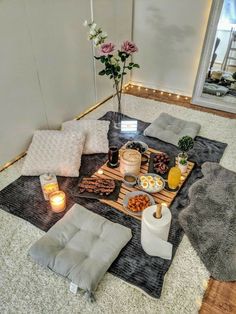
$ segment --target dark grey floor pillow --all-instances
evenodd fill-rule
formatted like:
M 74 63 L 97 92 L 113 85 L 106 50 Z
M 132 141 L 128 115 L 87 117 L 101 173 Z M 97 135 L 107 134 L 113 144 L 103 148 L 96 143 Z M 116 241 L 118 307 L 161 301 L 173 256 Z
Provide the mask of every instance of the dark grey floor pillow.
M 236 280 L 236 173 L 228 170 L 216 163 L 205 162 L 202 167 L 204 177 L 192 185 L 189 191 L 190 205 L 180 213 L 179 218 L 180 223 L 188 237 L 190 241 L 208 270 L 215 279 L 226 281 L 232 281 Z
M 179 139 L 183 137 L 184 136 L 189 136 L 193 138 L 197 135 L 200 129 L 200 124 L 193 122 L 187 121 L 177 118 L 165 113 L 161 113 L 159 117 L 150 124 L 144 131 L 144 135 L 157 138 L 165 142 L 170 143 L 177 146 L 178 144 Z
M 96 289 L 99 282 L 118 255 L 121 250 L 132 237 L 131 230 L 121 225 L 112 222 L 92 212 L 77 204 L 75 204 L 65 215 L 62 219 L 55 224 L 49 231 L 30 248 L 29 253 L 32 258 L 41 265 L 48 268 L 61 275 L 67 278 L 81 289 L 86 291 L 91 298 L 93 298 L 93 293 Z

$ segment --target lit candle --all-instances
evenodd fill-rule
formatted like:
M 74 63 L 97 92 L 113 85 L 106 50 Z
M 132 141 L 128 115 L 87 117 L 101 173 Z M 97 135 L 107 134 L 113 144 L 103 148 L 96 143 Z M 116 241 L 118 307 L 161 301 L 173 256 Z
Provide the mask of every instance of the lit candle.
M 58 191 L 51 193 L 49 196 L 50 203 L 52 210 L 53 211 L 58 213 L 64 210 L 66 206 L 66 200 L 65 193 L 62 191 Z
M 40 176 L 40 180 L 41 186 L 43 192 L 44 198 L 45 200 L 49 200 L 49 196 L 51 193 L 59 190 L 57 179 L 57 177 L 53 174 L 44 174 Z
M 98 174 L 102 175 L 103 174 L 103 170 L 101 169 L 100 169 L 96 172 L 98 172 Z

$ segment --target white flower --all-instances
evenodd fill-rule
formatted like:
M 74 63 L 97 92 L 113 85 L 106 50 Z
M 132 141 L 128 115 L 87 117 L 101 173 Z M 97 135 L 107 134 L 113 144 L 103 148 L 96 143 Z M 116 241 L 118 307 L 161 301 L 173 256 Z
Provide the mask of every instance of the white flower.
M 110 60 L 110 62 L 112 65 L 116 65 L 117 63 L 117 59 L 113 56 Z
M 88 25 L 88 21 L 86 19 L 83 24 L 83 26 L 87 27 Z
M 98 35 L 94 40 L 94 42 L 95 46 L 99 45 L 101 40 L 101 39 Z
M 93 22 L 91 26 L 91 30 L 95 30 L 95 27 L 96 29 L 97 24 Z
M 92 29 L 90 29 L 89 34 L 93 36 L 97 35 L 96 34 L 96 31 Z

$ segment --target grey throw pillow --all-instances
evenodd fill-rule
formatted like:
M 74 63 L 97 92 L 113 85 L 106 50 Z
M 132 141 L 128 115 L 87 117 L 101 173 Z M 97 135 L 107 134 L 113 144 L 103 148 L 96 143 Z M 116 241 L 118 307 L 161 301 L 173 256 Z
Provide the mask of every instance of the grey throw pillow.
M 55 224 L 49 231 L 30 248 L 29 253 L 34 260 L 41 265 L 48 268 L 61 275 L 67 278 L 81 289 L 87 291 L 90 296 L 96 289 L 99 282 L 118 255 L 121 250 L 128 242 L 132 238 L 131 230 L 121 225 L 112 222 L 86 209 L 80 205 L 75 204 L 65 215 L 62 219 Z
M 201 127 L 200 124 L 193 122 L 187 121 L 177 118 L 165 113 L 161 113 L 159 117 L 150 124 L 144 131 L 144 135 L 157 138 L 165 142 L 170 143 L 177 146 L 178 144 L 179 139 L 183 137 L 184 136 L 189 136 L 193 138 L 197 135 Z

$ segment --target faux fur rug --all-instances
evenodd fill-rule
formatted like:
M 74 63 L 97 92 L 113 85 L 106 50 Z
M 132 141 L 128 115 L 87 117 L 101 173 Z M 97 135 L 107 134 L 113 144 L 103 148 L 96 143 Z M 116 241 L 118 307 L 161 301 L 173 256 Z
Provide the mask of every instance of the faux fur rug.
M 163 260 L 161 258 L 148 256 L 142 249 L 140 242 L 140 222 L 97 201 L 72 197 L 69 193 L 77 183 L 78 178 L 66 178 L 58 177 L 60 188 L 66 192 L 68 199 L 67 211 L 75 202 L 80 204 L 110 220 L 124 225 L 132 229 L 132 239 L 109 269 L 112 274 L 143 290 L 151 296 L 155 298 L 160 298 L 164 277 L 170 266 L 172 261 Z M 0 204 L 3 209 L 30 222 L 46 232 L 56 221 L 58 221 L 65 213 L 56 214 L 51 212 L 48 204 L 43 199 L 38 177 L 21 177 L 0 192 Z M 176 198 L 171 207 L 172 217 L 172 223 L 169 236 L 169 240 L 173 245 L 173 258 L 183 235 L 183 231 L 178 221 L 178 216 L 181 209 L 188 205 L 188 190 L 192 183 L 202 176 L 200 166 L 206 161 L 210 161 L 219 162 L 227 145 L 220 142 L 211 140 L 201 137 L 196 137 L 195 146 L 189 153 L 190 159 L 196 163 L 196 166 Z M 166 152 L 171 156 L 176 156 L 179 152 L 175 146 L 163 142 L 159 140 L 143 136 L 142 132 L 149 124 L 138 119 L 138 132 L 134 138 L 143 141 L 155 149 Z M 91 175 L 106 161 L 107 157 L 105 154 L 83 156 L 80 172 L 81 175 Z M 134 136 L 129 133 L 119 133 L 111 123 L 109 134 L 109 144 L 121 146 Z M 109 112 L 100 119 L 113 121 L 114 116 L 114 112 Z M 131 118 L 125 116 L 126 120 Z
M 192 185 L 189 191 L 190 205 L 182 211 L 179 216 L 180 223 L 188 237 L 192 245 L 195 249 L 208 270 L 215 279 L 225 281 L 232 281 L 236 280 L 236 173 L 228 170 L 216 163 L 205 162 L 202 167 L 202 172 L 204 177 Z

